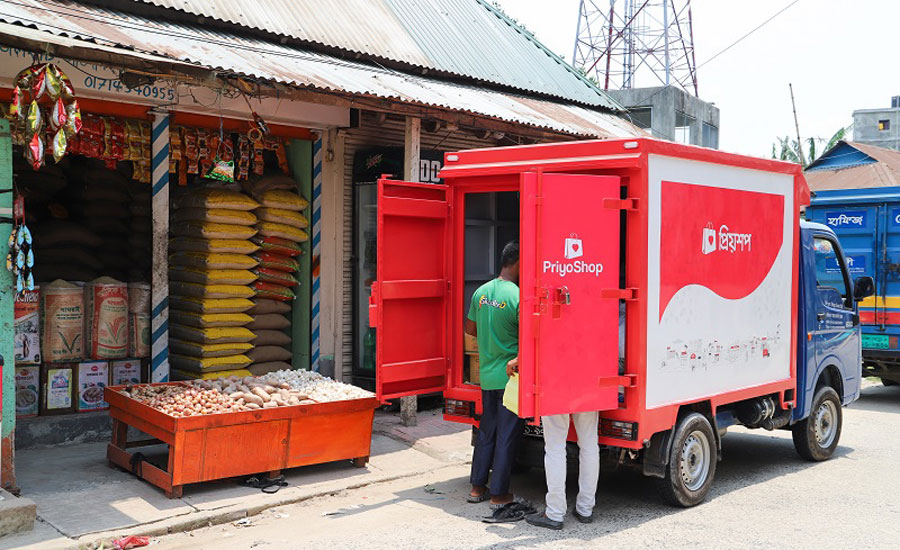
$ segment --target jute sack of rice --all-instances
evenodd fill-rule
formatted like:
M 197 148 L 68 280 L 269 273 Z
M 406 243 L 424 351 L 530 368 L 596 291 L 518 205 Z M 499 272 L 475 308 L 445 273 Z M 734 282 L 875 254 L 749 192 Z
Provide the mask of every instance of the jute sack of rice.
M 306 208 L 309 204 L 307 200 L 295 193 L 287 190 L 275 189 L 265 191 L 253 194 L 261 206 L 269 208 L 275 208 L 296 211 L 300 211 Z
M 169 296 L 169 303 L 171 308 L 183 311 L 205 314 L 214 313 L 244 313 L 251 309 L 254 305 L 252 301 L 244 298 L 216 299 L 218 298 L 197 298 L 177 296 Z
M 214 327 L 237 327 L 244 326 L 252 322 L 253 318 L 243 313 L 207 313 L 205 314 L 175 310 L 170 310 L 170 318 L 173 322 L 189 326 L 201 328 Z
M 214 328 L 200 328 L 187 326 L 174 323 L 170 325 L 170 333 L 176 338 L 203 344 L 230 343 L 250 343 L 255 336 L 253 332 L 246 328 L 242 327 Z
M 249 240 L 243 239 L 215 239 L 193 238 L 178 238 L 170 240 L 169 249 L 173 251 L 190 251 L 210 253 L 227 253 L 252 254 L 260 249 L 259 245 Z
M 182 197 L 178 204 L 179 208 L 227 209 L 231 210 L 252 211 L 261 205 L 242 193 L 230 190 L 209 188 L 190 192 Z
M 181 355 L 199 358 L 204 358 L 228 356 L 232 355 L 243 354 L 253 349 L 253 344 L 247 343 L 232 343 L 204 344 L 176 338 L 169 339 L 169 346 L 172 351 Z
M 101 277 L 90 282 L 84 287 L 86 312 L 85 337 L 88 343 L 88 356 L 95 359 L 117 359 L 126 357 L 128 353 L 128 292 L 126 283 L 108 277 Z
M 190 297 L 206 299 L 253 298 L 256 294 L 256 290 L 250 287 L 242 285 L 221 284 L 207 285 L 176 280 L 169 283 L 170 292 L 174 295 L 185 297 Z
M 47 362 L 62 362 L 79 361 L 84 358 L 83 344 L 84 308 L 84 293 L 82 288 L 62 280 L 56 280 L 51 283 L 41 285 L 41 312 L 40 310 L 42 352 L 43 360 Z
M 149 283 L 142 282 L 128 283 L 128 320 L 129 342 L 129 356 L 137 358 L 149 357 L 151 352 L 151 343 L 150 339 L 151 325 L 151 287 Z
M 256 274 L 248 270 L 236 269 L 199 269 L 175 266 L 170 266 L 169 271 L 169 276 L 170 280 L 208 285 L 246 285 L 252 283 L 258 278 Z
M 173 367 L 182 370 L 190 372 L 212 372 L 226 370 L 242 369 L 250 365 L 251 361 L 247 356 L 241 354 L 237 355 L 209 358 L 195 358 L 172 353 L 169 357 L 170 362 Z
M 176 222 L 173 226 L 173 232 L 176 236 L 206 239 L 248 239 L 254 236 L 258 232 L 255 228 L 247 226 L 207 222 L 191 221 L 184 221 L 182 222 Z
M 215 208 L 210 209 L 200 208 L 182 208 L 175 211 L 174 218 L 175 222 L 193 221 L 208 222 L 248 226 L 255 224 L 258 220 L 256 215 L 248 211 L 223 209 Z
M 304 242 L 308 240 L 308 236 L 306 232 L 302 230 L 292 226 L 284 224 L 269 222 L 259 222 L 256 226 L 259 234 L 265 237 L 280 237 L 295 242 Z
M 258 265 L 259 261 L 250 255 L 231 253 L 213 253 L 186 251 L 181 251 L 170 254 L 169 259 L 170 265 L 182 267 L 195 268 L 202 270 L 237 269 L 252 269 Z
M 261 207 L 254 212 L 260 221 L 266 221 L 288 225 L 302 229 L 308 227 L 309 223 L 305 216 L 296 211 L 274 208 Z

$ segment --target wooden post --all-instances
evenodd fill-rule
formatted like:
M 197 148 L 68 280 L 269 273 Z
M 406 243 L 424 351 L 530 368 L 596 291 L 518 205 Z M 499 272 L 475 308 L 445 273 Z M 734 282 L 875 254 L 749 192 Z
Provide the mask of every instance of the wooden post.
M 420 157 L 421 119 L 412 117 L 406 117 L 404 149 L 404 180 L 418 182 L 420 171 Z M 417 396 L 409 396 L 400 398 L 400 412 L 401 424 L 405 426 L 415 426 L 417 422 Z

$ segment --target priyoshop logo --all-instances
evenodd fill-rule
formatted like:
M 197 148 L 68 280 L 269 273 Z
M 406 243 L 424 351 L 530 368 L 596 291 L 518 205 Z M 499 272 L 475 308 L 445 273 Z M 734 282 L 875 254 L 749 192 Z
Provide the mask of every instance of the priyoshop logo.
M 555 273 L 563 277 L 570 274 L 576 274 L 589 273 L 599 277 L 603 270 L 603 265 L 600 263 L 590 263 L 579 260 L 577 261 L 562 263 L 564 262 L 544 260 L 543 265 L 543 272 Z
M 702 245 L 702 253 L 705 255 L 710 254 L 718 250 L 733 253 L 738 251 L 742 252 L 751 250 L 752 234 L 748 233 L 739 233 L 731 232 L 726 224 L 721 225 L 717 233 L 713 226 L 712 222 L 708 222 L 705 228 L 703 228 Z

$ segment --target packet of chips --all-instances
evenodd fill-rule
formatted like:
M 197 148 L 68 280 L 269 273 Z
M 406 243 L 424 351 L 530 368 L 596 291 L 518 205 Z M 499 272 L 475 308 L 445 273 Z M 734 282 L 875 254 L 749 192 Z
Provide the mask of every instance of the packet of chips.
M 42 126 L 43 121 L 40 108 L 36 100 L 31 102 L 26 120 L 26 130 L 29 135 L 38 133 Z
M 44 156 L 44 144 L 42 139 L 40 133 L 35 133 L 29 139 L 25 148 L 25 157 L 34 170 L 40 170 L 43 164 Z
M 228 182 L 234 182 L 234 161 L 222 161 L 217 156 L 209 170 L 205 175 L 205 177 L 210 179 Z
M 52 130 L 56 130 L 59 129 L 65 125 L 67 118 L 66 104 L 60 96 L 54 103 L 50 116 L 49 125 Z
M 65 129 L 59 128 L 53 137 L 51 147 L 54 161 L 58 163 L 65 156 L 67 145 L 67 137 L 66 139 Z

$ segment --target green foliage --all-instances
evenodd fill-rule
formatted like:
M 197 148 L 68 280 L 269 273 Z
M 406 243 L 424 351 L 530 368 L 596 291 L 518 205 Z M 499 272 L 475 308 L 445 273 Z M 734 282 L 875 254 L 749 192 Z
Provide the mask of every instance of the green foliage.
M 847 132 L 847 128 L 839 128 L 827 141 L 823 138 L 816 138 L 810 137 L 803 141 L 804 147 L 801 154 L 801 147 L 796 139 L 792 139 L 788 136 L 782 137 L 776 137 L 776 141 L 772 144 L 772 151 L 771 155 L 773 159 L 802 164 L 804 168 L 816 160 L 822 153 L 826 152 L 836 145 L 839 141 L 844 139 Z M 819 149 L 820 143 L 825 145 Z

